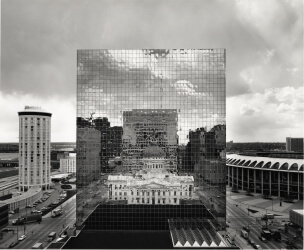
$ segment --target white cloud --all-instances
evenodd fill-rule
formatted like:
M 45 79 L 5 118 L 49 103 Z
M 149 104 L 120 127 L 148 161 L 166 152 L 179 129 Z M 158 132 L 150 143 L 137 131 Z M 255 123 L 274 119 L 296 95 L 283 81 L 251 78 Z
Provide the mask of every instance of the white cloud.
M 304 104 L 304 87 L 294 88 L 296 87 L 289 86 L 285 86 L 287 87 L 279 88 L 274 88 L 266 89 L 264 93 L 264 98 L 266 102 L 282 103 L 283 102 L 291 104 L 294 103 L 300 103 Z
M 283 142 L 287 136 L 298 137 L 304 137 L 303 124 L 304 124 L 303 95 L 303 87 L 298 88 L 288 87 L 282 88 L 268 89 L 262 94 L 250 94 L 228 98 L 227 99 L 227 141 L 232 140 L 241 142 L 260 141 L 272 141 Z
M 266 64 L 271 60 L 275 53 L 275 50 L 273 49 L 270 50 L 266 49 L 266 50 L 258 52 L 258 54 L 262 57 L 264 64 Z
M 294 103 L 290 104 L 282 103 L 277 107 L 277 111 L 280 113 L 285 112 L 303 112 L 304 110 L 304 108 L 303 103 Z
M 258 108 L 253 106 L 251 106 L 247 104 L 243 104 L 240 109 L 240 113 L 241 115 L 245 115 L 250 116 L 256 114 L 256 113 L 260 113 L 262 111 Z

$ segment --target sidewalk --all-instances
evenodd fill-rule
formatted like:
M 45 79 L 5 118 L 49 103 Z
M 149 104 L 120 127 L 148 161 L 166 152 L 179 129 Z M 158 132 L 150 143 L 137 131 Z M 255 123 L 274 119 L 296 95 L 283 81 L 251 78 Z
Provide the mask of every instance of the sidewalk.
M 261 217 L 263 214 L 270 213 L 277 215 L 277 218 L 288 219 L 289 217 L 289 211 L 293 209 L 303 209 L 303 201 L 299 201 L 295 203 L 287 203 L 282 201 L 282 206 L 280 206 L 280 198 L 274 196 L 272 200 L 263 199 L 263 195 L 259 194 L 254 194 L 254 196 L 246 196 L 246 191 L 239 191 L 239 193 L 235 193 L 231 192 L 231 187 L 227 187 L 226 195 L 227 199 L 231 199 L 232 204 L 236 205 L 247 213 L 249 208 L 249 215 L 255 217 Z

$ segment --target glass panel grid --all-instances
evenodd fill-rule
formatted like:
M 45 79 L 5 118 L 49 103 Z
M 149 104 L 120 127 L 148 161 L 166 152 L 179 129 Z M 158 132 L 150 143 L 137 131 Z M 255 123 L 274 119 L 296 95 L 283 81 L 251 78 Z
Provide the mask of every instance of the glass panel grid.
M 225 49 L 144 49 L 142 50 L 77 50 L 77 57 L 77 225 L 86 224 L 86 228 L 94 230 L 124 230 L 165 229 L 169 225 L 165 221 L 176 216 L 207 218 L 214 219 L 220 228 L 225 227 L 225 181 L 226 177 L 225 158 L 226 127 L 225 122 L 226 110 Z

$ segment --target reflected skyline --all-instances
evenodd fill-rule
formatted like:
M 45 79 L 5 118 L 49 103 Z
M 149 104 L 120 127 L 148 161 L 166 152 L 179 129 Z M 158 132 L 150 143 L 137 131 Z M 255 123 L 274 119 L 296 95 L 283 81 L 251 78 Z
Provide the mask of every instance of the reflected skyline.
M 209 230 L 225 230 L 226 225 L 225 196 L 225 144 L 226 136 L 225 113 L 225 49 L 189 50 L 78 50 L 77 55 L 77 225 L 80 229 L 84 225 L 87 230 L 170 230 L 179 224 L 172 223 L 169 228 L 168 219 L 193 219 L 197 221 L 194 225 L 200 228 L 202 223 L 207 223 Z

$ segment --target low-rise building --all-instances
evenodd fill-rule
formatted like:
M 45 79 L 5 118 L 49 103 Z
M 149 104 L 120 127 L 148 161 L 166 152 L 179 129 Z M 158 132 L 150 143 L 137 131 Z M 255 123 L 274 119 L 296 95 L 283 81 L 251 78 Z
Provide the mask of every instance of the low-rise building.
M 13 211 L 16 209 L 20 209 L 24 208 L 28 205 L 32 205 L 33 203 L 41 198 L 43 194 L 42 193 L 42 189 L 39 187 L 34 187 L 36 188 L 31 188 L 26 192 L 19 192 L 13 193 L 13 197 L 9 199 L 2 201 L 0 205 L 2 204 L 6 204 L 8 205 L 8 209 L 9 211 Z
M 65 157 L 60 159 L 60 169 L 61 173 L 76 173 L 76 154 L 74 153 L 69 153 L 67 157 L 66 155 Z
M 299 200 L 303 200 L 303 185 L 304 171 L 303 173 L 304 160 L 302 159 L 279 158 L 269 157 L 260 157 L 234 154 L 230 154 L 226 156 L 227 176 L 227 184 L 240 190 L 245 190 L 249 192 L 265 194 L 289 199 L 291 198 Z

